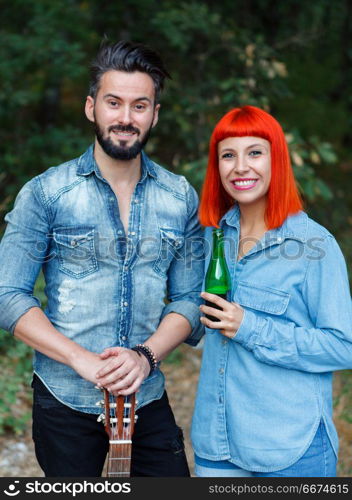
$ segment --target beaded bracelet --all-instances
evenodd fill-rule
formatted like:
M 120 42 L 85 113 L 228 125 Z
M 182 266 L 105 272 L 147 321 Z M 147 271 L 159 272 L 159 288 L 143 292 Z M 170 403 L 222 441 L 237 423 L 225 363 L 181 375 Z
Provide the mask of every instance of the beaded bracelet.
M 131 349 L 135 351 L 139 354 L 140 353 L 144 355 L 147 359 L 149 363 L 150 367 L 150 373 L 152 373 L 157 367 L 157 360 L 153 352 L 147 345 L 143 344 L 138 344 Z

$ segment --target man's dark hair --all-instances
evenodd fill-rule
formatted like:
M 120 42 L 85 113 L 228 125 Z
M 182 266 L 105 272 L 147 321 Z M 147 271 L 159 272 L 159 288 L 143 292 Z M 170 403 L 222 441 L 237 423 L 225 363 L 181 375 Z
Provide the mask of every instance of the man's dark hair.
M 137 71 L 147 73 L 152 79 L 154 83 L 155 93 L 155 105 L 159 100 L 160 94 L 164 86 L 164 81 L 166 77 L 171 78 L 158 54 L 148 46 L 138 43 L 123 41 L 113 44 L 104 41 L 101 46 L 96 57 L 91 64 L 91 79 L 89 93 L 91 97 L 95 98 L 99 89 L 101 79 L 104 73 L 111 70 L 115 70 L 129 72 L 133 72 Z

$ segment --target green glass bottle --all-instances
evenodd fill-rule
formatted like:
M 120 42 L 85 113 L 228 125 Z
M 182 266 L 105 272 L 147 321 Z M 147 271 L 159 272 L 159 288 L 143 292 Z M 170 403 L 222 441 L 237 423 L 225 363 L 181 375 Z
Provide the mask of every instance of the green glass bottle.
M 215 228 L 212 232 L 212 254 L 206 274 L 205 281 L 205 291 L 209 293 L 215 294 L 225 299 L 226 299 L 228 290 L 230 290 L 231 285 L 231 281 L 224 254 L 224 240 L 223 229 Z M 206 301 L 204 304 L 217 309 L 222 309 L 211 302 Z M 206 317 L 212 321 L 218 321 L 220 320 L 212 316 L 206 315 Z

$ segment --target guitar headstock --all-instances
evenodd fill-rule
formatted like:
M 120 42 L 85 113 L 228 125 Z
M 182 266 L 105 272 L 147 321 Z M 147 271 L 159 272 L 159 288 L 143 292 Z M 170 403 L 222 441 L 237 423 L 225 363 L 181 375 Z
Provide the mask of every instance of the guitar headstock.
M 123 442 L 127 442 L 131 441 L 134 430 L 135 423 L 138 417 L 135 413 L 136 400 L 135 399 L 135 394 L 124 396 L 113 396 L 105 389 L 103 389 L 104 395 L 104 400 L 98 402 L 97 405 L 104 406 L 105 412 L 98 417 L 98 420 L 103 422 L 110 441 Z

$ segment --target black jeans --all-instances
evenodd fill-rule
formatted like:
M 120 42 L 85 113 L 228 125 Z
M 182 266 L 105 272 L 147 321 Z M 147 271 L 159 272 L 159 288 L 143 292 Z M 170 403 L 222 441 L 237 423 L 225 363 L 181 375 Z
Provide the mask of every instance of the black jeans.
M 33 438 L 35 445 L 35 453 L 40 466 L 47 477 L 97 477 L 101 476 L 106 456 L 109 446 L 108 437 L 102 423 L 97 423 L 97 415 L 89 414 L 76 411 L 59 402 L 46 388 L 39 378 L 34 376 L 32 386 L 34 390 L 33 411 Z M 168 477 L 176 476 L 188 478 L 190 474 L 184 449 L 183 436 L 182 430 L 177 426 L 168 399 L 166 391 L 161 398 L 137 410 L 138 417 L 133 436 L 132 445 L 131 476 Z

